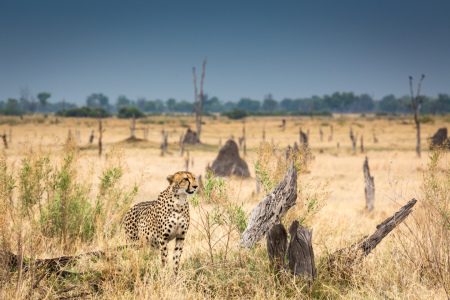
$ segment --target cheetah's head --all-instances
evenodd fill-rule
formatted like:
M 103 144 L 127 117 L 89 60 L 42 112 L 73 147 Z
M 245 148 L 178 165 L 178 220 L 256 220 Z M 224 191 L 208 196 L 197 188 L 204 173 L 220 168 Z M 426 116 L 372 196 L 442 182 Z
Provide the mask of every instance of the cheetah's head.
M 167 180 L 169 181 L 170 185 L 174 187 L 177 191 L 178 194 L 193 194 L 196 190 L 198 186 L 195 175 L 189 172 L 184 171 L 180 171 L 172 175 L 167 176 Z

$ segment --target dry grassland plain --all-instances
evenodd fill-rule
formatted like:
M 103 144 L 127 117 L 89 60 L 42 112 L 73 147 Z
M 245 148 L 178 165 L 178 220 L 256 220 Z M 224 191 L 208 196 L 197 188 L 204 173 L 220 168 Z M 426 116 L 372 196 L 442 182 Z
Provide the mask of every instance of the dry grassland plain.
M 67 270 L 93 275 L 61 279 L 49 273 L 33 290 L 37 275 L 12 271 L 10 281 L 2 283 L 1 299 L 28 297 L 54 299 L 86 293 L 84 297 L 96 299 L 193 299 L 216 298 L 271 299 L 299 298 L 366 299 L 447 299 L 444 285 L 423 275 L 419 266 L 408 263 L 403 244 L 398 237 L 409 229 L 404 225 L 398 227 L 366 258 L 347 276 L 332 277 L 324 268 L 318 268 L 318 283 L 310 289 L 304 281 L 288 277 L 281 278 L 270 271 L 265 242 L 259 244 L 251 251 L 239 249 L 239 232 L 230 236 L 228 258 L 223 243 L 217 243 L 212 262 L 207 245 L 201 231 L 198 210 L 191 208 L 193 223 L 186 240 L 179 276 L 175 278 L 171 272 L 160 270 L 159 254 L 148 250 L 111 251 L 107 260 L 84 258 Z M 423 174 L 429 162 L 428 138 L 442 127 L 450 127 L 449 116 L 434 116 L 429 122 L 421 124 L 422 156 L 418 158 L 415 151 L 416 131 L 412 116 L 378 117 L 371 115 L 336 115 L 332 117 L 246 117 L 247 154 L 240 153 L 248 164 L 251 178 L 247 179 L 231 178 L 225 179 L 229 203 L 242 205 L 247 213 L 263 198 L 264 194 L 256 194 L 256 185 L 254 163 L 256 150 L 262 142 L 262 127 L 266 129 L 265 139 L 277 145 L 279 155 L 284 155 L 284 149 L 299 141 L 299 128 L 308 133 L 312 159 L 306 173 L 300 175 L 310 192 L 319 189 L 323 208 L 312 218 L 307 220 L 307 225 L 314 230 L 312 239 L 317 265 L 330 253 L 350 245 L 375 230 L 376 226 L 413 198 L 423 199 Z M 141 140 L 130 142 L 130 121 L 113 118 L 103 119 L 103 156 L 98 158 L 98 120 L 85 118 L 58 118 L 40 116 L 25 116 L 25 121 L 11 117 L 0 117 L 0 133 L 12 134 L 8 149 L 3 150 L 9 165 L 19 168 L 24 153 L 38 149 L 50 149 L 57 160 L 61 153 L 69 130 L 73 133 L 80 151 L 79 177 L 92 182 L 92 202 L 96 197 L 102 169 L 109 161 L 120 160 L 125 166 L 121 185 L 126 189 L 139 182 L 139 189 L 132 203 L 154 200 L 167 185 L 166 176 L 185 169 L 186 152 L 182 157 L 179 152 L 179 139 L 189 126 L 195 130 L 195 117 L 186 115 L 149 117 L 136 122 L 136 137 Z M 190 154 L 189 171 L 205 178 L 205 168 L 217 157 L 219 140 L 224 144 L 230 138 L 238 139 L 242 134 L 242 121 L 216 116 L 203 118 L 201 141 L 203 145 L 185 147 Z M 89 242 L 76 241 L 67 248 L 44 237 L 33 245 L 23 247 L 24 257 L 48 258 L 63 255 L 74 255 L 97 249 L 111 249 L 125 243 L 122 225 L 119 233 L 111 237 L 97 237 Z M 375 179 L 375 210 L 372 214 L 365 211 L 363 163 L 367 155 L 371 174 Z M 298 195 L 297 206 L 288 218 L 298 218 L 306 196 L 306 190 Z M 163 128 L 168 134 L 168 153 L 161 155 L 160 145 Z M 352 145 L 349 135 L 350 125 L 358 138 L 356 154 L 352 154 Z M 27 235 L 40 233 L 24 224 L 23 233 L 25 246 Z M 15 253 L 18 248 L 17 239 L 13 234 L 10 238 L 10 247 Z M 120 145 L 120 159 L 109 152 L 115 145 Z M 140 129 L 148 126 L 149 132 L 148 141 L 143 140 L 144 132 Z M 89 145 L 89 137 L 93 129 L 96 135 L 93 143 Z M 60 290 L 73 286 L 77 288 L 57 295 Z M 12 224 L 6 224 L 3 230 L 14 230 Z M 286 119 L 286 130 L 281 130 L 282 119 Z M 360 150 L 361 135 L 364 142 L 364 153 Z M 329 140 L 331 124 L 334 130 L 333 139 Z M 170 258 L 174 247 L 172 241 L 169 245 Z M 323 130 L 323 142 L 320 138 L 319 130 Z M 379 142 L 374 142 L 374 133 Z

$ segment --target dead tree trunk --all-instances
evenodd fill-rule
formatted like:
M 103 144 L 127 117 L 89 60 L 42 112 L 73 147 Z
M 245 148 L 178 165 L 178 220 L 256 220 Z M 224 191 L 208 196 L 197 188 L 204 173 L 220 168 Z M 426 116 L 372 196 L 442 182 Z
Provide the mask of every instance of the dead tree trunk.
M 149 126 L 146 126 L 144 130 L 144 140 L 147 141 L 148 141 L 149 130 Z
M 5 149 L 8 149 L 7 136 L 5 133 L 2 135 L 2 139 L 4 144 Z
M 370 172 L 368 164 L 368 159 L 366 156 L 365 161 L 363 167 L 364 176 L 365 180 L 365 189 L 366 207 L 368 212 L 373 212 L 374 209 L 375 199 L 374 176 L 370 176 Z
M 184 150 L 184 137 L 183 133 L 180 137 L 179 146 L 179 152 L 181 157 L 183 156 Z
M 189 151 L 187 151 L 187 155 L 185 159 L 185 171 L 189 171 L 189 165 L 190 155 Z
M 297 194 L 297 171 L 294 166 L 292 161 L 284 179 L 279 183 L 275 189 L 256 205 L 251 214 L 249 220 L 248 225 L 241 237 L 240 246 L 246 248 L 252 248 L 254 244 L 260 240 L 271 229 L 273 225 L 279 223 L 281 218 L 290 208 L 296 204 Z
M 262 136 L 263 144 L 265 142 L 265 138 L 266 134 L 265 129 L 265 123 L 263 123 L 263 127 Z
M 130 137 L 131 139 L 135 139 L 135 114 L 133 114 L 132 117 L 130 125 Z
M 331 141 L 333 140 L 333 125 L 330 125 L 330 135 L 328 140 Z
M 104 131 L 104 129 L 102 127 L 102 121 L 100 113 L 98 113 L 99 131 L 98 145 L 99 149 L 99 157 L 101 157 L 102 151 L 102 134 Z
M 193 67 L 194 82 L 195 92 L 195 109 L 196 121 L 197 135 L 199 142 L 200 140 L 201 135 L 202 115 L 203 95 L 203 86 L 205 74 L 206 60 L 206 56 L 203 62 L 203 67 L 201 80 L 200 87 L 200 99 L 198 99 L 197 93 L 196 76 L 195 67 Z
M 308 135 L 304 133 L 301 129 L 300 127 L 300 147 L 306 149 L 309 147 L 308 142 Z
M 168 143 L 167 141 L 168 135 L 165 131 L 164 128 L 161 133 L 162 133 L 161 151 L 161 156 L 163 156 L 167 151 L 167 143 Z
M 361 153 L 365 152 L 364 151 L 363 139 L 363 135 L 361 135 L 360 145 Z
M 352 127 L 350 127 L 350 136 L 352 143 L 352 153 L 355 154 L 356 154 L 356 146 L 358 135 L 354 136 L 352 129 Z
M 92 129 L 91 134 L 89 138 L 89 144 L 92 144 L 94 137 L 94 129 L 93 131 Z
M 315 266 L 314 252 L 312 246 L 312 230 L 310 231 L 307 227 L 299 226 L 299 221 L 293 221 L 289 229 L 290 237 L 290 241 L 287 254 L 289 263 L 289 268 L 294 275 L 301 277 L 305 277 L 312 281 L 315 281 L 317 274 L 317 270 Z
M 245 118 L 243 121 L 243 138 L 242 136 L 243 142 L 243 156 L 247 155 L 246 154 L 246 129 L 245 124 L 246 126 Z
M 416 135 L 417 139 L 416 148 L 417 155 L 420 157 L 421 156 L 420 137 L 420 122 L 419 118 L 420 112 L 421 107 L 424 101 L 423 97 L 420 97 L 420 94 L 421 84 L 425 76 L 425 75 L 422 74 L 421 78 L 418 84 L 418 89 L 416 94 L 414 97 L 412 81 L 413 79 L 410 75 L 409 78 L 410 87 L 411 99 L 411 103 L 406 103 L 401 99 L 399 99 L 400 102 L 407 107 L 412 108 L 414 112 L 414 119 L 416 126 L 416 131 L 417 129 Z
M 272 227 L 269 231 L 266 238 L 267 242 L 267 249 L 270 262 L 272 266 L 274 266 L 275 270 L 278 271 L 286 268 L 285 261 L 285 257 L 287 245 L 287 232 L 282 224 L 277 224 Z
M 329 273 L 335 273 L 332 271 L 338 269 L 338 273 L 342 274 L 342 270 L 343 270 L 351 266 L 362 258 L 368 255 L 396 226 L 400 224 L 408 217 L 417 201 L 416 199 L 411 199 L 406 205 L 402 207 L 393 215 L 380 224 L 376 226 L 377 230 L 369 237 L 365 237 L 360 241 L 348 247 L 339 250 L 330 255 L 327 261 Z

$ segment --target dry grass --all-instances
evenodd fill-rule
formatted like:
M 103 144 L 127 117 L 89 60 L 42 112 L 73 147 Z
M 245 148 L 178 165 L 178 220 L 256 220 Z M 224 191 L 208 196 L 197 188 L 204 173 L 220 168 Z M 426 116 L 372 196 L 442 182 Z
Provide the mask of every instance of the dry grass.
M 1 189 L 2 209 L 0 214 L 1 246 L 25 258 L 44 258 L 81 253 L 96 249 L 107 249 L 107 258 L 84 258 L 66 270 L 84 275 L 61 278 L 49 273 L 32 289 L 43 271 L 32 266 L 28 271 L 8 268 L 2 259 L 0 266 L 0 299 L 24 298 L 29 295 L 33 298 L 55 298 L 86 293 L 94 299 L 123 298 L 171 299 L 226 298 L 245 298 L 272 299 L 281 298 L 430 299 L 447 298 L 445 288 L 449 288 L 448 273 L 439 276 L 441 260 L 448 264 L 448 247 L 439 247 L 439 257 L 423 249 L 433 249 L 427 244 L 414 242 L 420 239 L 434 237 L 425 228 L 434 229 L 425 220 L 431 221 L 419 206 L 408 220 L 409 229 L 404 225 L 386 238 L 370 255 L 354 268 L 351 277 L 330 276 L 322 267 L 322 261 L 329 253 L 353 243 L 365 235 L 373 232 L 378 224 L 413 197 L 422 201 L 439 197 L 444 203 L 448 203 L 448 190 L 437 191 L 432 198 L 426 196 L 433 186 L 429 181 L 429 151 L 424 151 L 421 159 L 415 156 L 415 129 L 410 119 L 377 119 L 373 117 L 344 116 L 331 118 L 287 118 L 286 130 L 282 132 L 280 126 L 282 117 L 249 118 L 246 123 L 247 143 L 247 160 L 252 178 L 243 180 L 232 178 L 226 180 L 227 200 L 219 203 L 242 205 L 248 213 L 263 196 L 256 194 L 255 171 L 253 167 L 262 138 L 262 128 L 265 123 L 266 140 L 278 145 L 279 154 L 283 154 L 284 148 L 299 140 L 299 126 L 305 132 L 309 129 L 312 160 L 300 179 L 305 189 L 300 195 L 297 208 L 293 208 L 288 219 L 304 216 L 307 192 L 320 192 L 321 200 L 330 192 L 326 205 L 313 217 L 305 222 L 314 229 L 313 243 L 318 269 L 318 282 L 310 289 L 301 281 L 288 276 L 275 275 L 271 272 L 265 247 L 260 244 L 250 251 L 238 249 L 239 231 L 219 226 L 213 238 L 217 240 L 227 235 L 214 246 L 212 261 L 208 244 L 201 232 L 200 210 L 190 207 L 193 223 L 186 240 L 179 277 L 175 279 L 170 270 L 160 269 L 159 254 L 146 249 L 113 250 L 116 246 L 125 244 L 123 230 L 112 234 L 111 225 L 117 224 L 122 212 L 110 208 L 106 214 L 107 219 L 92 240 L 74 239 L 69 243 L 45 235 L 34 222 L 32 217 L 18 216 L 18 192 L 16 188 L 12 195 Z M 0 133 L 12 131 L 12 142 L 1 158 L 10 169 L 19 170 L 23 156 L 34 157 L 51 152 L 50 158 L 60 167 L 65 153 L 64 146 L 68 130 L 80 132 L 80 140 L 75 142 L 84 150 L 77 152 L 77 180 L 91 186 L 88 196 L 93 204 L 98 197 L 101 172 L 120 165 L 124 173 L 117 187 L 130 194 L 136 182 L 140 189 L 133 199 L 133 203 L 153 199 L 167 186 L 166 175 L 184 169 L 186 160 L 178 154 L 178 141 L 187 124 L 194 128 L 194 117 L 152 117 L 149 124 L 138 123 L 138 127 L 150 126 L 149 140 L 115 146 L 129 137 L 128 120 L 104 119 L 103 145 L 109 158 L 99 159 L 96 146 L 87 144 L 91 131 L 97 129 L 97 121 L 90 119 L 59 119 L 56 125 L 54 115 L 47 118 L 26 116 L 24 122 L 12 117 L 0 123 Z M 206 118 L 202 133 L 203 146 L 187 147 L 195 163 L 188 166 L 193 173 L 205 175 L 205 166 L 216 158 L 219 137 L 223 145 L 230 136 L 239 137 L 242 132 L 242 122 L 220 118 Z M 375 178 L 376 196 L 375 213 L 367 214 L 364 210 L 364 184 L 362 166 L 367 154 L 371 173 Z M 433 122 L 422 124 L 422 149 L 427 149 L 426 137 L 448 124 L 445 117 L 435 117 Z M 351 154 L 350 125 L 354 132 L 364 136 L 365 153 Z M 447 157 L 442 154 L 439 166 L 435 172 L 437 178 L 449 179 Z M 159 146 L 163 127 L 169 134 L 169 153 L 161 158 Z M 448 243 L 448 230 L 441 230 L 434 245 Z M 328 141 L 330 123 L 334 128 L 333 141 Z M 211 204 L 203 204 L 203 208 L 208 212 L 215 208 Z M 324 141 L 320 142 L 319 127 L 324 131 Z M 143 131 L 137 130 L 137 138 L 143 138 Z M 380 142 L 375 144 L 373 140 L 374 132 Z M 121 192 L 116 189 L 109 199 Z M 5 206 L 12 199 L 14 206 Z M 62 289 L 76 287 L 66 292 Z

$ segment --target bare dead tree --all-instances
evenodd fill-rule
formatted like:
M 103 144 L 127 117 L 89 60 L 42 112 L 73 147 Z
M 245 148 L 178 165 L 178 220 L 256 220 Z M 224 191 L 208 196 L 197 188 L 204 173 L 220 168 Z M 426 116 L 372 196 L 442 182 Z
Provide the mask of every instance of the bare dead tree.
M 361 153 L 365 152 L 364 151 L 363 136 L 362 134 L 361 136 L 360 145 Z
M 7 136 L 5 132 L 1 137 L 2 137 L 3 142 L 5 149 L 8 149 Z
M 185 152 L 187 153 L 187 155 L 185 159 L 185 171 L 189 171 L 189 165 L 190 155 L 189 151 Z
M 89 138 L 89 143 L 92 144 L 94 137 L 94 131 L 93 129 Z
M 168 137 L 168 133 L 167 133 L 164 128 L 161 132 L 162 134 L 162 140 L 160 148 L 161 148 L 161 156 L 163 156 L 167 151 Z
M 149 130 L 149 126 L 146 126 L 144 129 L 144 140 L 147 141 L 148 141 Z
M 243 154 L 245 157 L 246 153 L 246 126 L 245 128 L 246 122 L 244 117 L 243 124 L 243 134 L 242 138 L 243 140 Z
M 353 134 L 352 127 L 350 127 L 350 136 L 352 143 L 352 153 L 355 154 L 356 154 L 356 146 L 358 135 L 357 133 L 356 136 Z
M 263 142 L 265 142 L 265 138 L 266 134 L 265 129 L 265 123 L 263 123 L 263 127 L 262 136 Z
M 179 152 L 181 157 L 183 156 L 184 150 L 184 136 L 185 135 L 181 134 L 179 142 Z
M 365 189 L 366 207 L 368 212 L 373 212 L 374 209 L 375 197 L 374 177 L 370 175 L 370 170 L 368 164 L 368 159 L 366 156 L 365 161 L 363 167 L 364 176 L 365 180 Z
M 99 131 L 98 145 L 99 149 L 99 157 L 101 157 L 102 151 L 102 134 L 105 130 L 102 127 L 102 119 L 100 113 L 98 113 Z
M 420 139 L 420 119 L 419 121 L 420 110 L 424 101 L 424 98 L 420 96 L 420 91 L 422 82 L 426 75 L 422 74 L 421 78 L 418 84 L 418 87 L 416 95 L 414 97 L 413 86 L 413 82 L 412 84 L 413 79 L 412 76 L 409 76 L 410 89 L 411 97 L 411 103 L 409 103 L 405 102 L 401 99 L 398 100 L 405 106 L 413 109 L 414 113 L 414 120 L 416 125 L 417 135 L 417 141 L 416 150 L 417 154 L 420 158 L 421 154 Z
M 205 74 L 205 69 L 207 60 L 205 56 L 205 58 L 203 62 L 203 66 L 201 79 L 200 88 L 200 99 L 198 99 L 197 90 L 196 75 L 196 71 L 194 66 L 193 69 L 194 83 L 195 93 L 195 108 L 196 120 L 197 136 L 200 143 L 202 119 L 202 117 L 203 95 L 203 86 Z
M 130 137 L 131 139 L 135 139 L 135 115 L 133 112 L 132 118 L 130 124 Z

